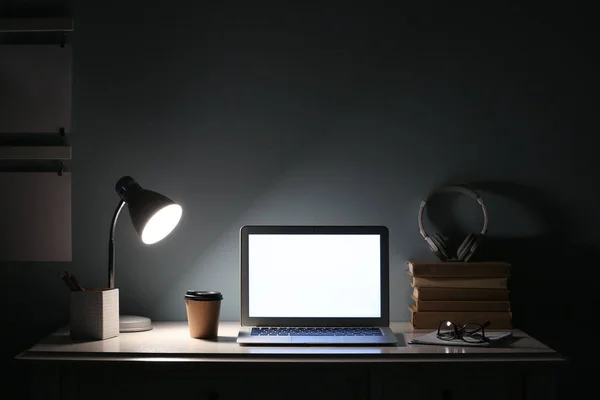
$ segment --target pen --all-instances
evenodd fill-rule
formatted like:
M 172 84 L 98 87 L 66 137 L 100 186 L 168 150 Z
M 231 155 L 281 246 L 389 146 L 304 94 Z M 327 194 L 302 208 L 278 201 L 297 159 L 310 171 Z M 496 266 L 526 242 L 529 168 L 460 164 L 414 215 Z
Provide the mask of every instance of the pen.
M 86 290 L 84 288 L 74 276 L 70 274 L 66 271 L 60 272 L 60 276 L 63 281 L 67 286 L 69 290 L 74 291 L 82 291 Z
M 74 275 L 69 275 L 69 278 L 74 287 L 76 291 L 84 291 L 85 289 L 83 287 L 75 277 Z
M 60 275 L 62 281 L 64 282 L 68 289 L 72 291 L 76 289 L 75 288 L 73 285 L 73 284 L 69 278 L 68 273 L 66 272 L 61 272 Z

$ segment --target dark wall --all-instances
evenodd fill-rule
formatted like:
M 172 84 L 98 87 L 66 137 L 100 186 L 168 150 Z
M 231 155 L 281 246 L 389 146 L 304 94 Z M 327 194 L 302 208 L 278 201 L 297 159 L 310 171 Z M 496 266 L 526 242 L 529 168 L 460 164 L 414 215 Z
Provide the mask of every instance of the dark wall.
M 431 256 L 417 232 L 416 214 L 420 200 L 441 183 L 469 183 L 481 193 L 490 214 L 489 236 L 478 257 L 510 260 L 515 265 L 512 291 L 515 323 L 572 358 L 576 367 L 584 360 L 583 343 L 568 336 L 591 325 L 596 310 L 599 203 L 596 118 L 597 54 L 588 35 L 587 11 L 576 4 L 553 10 L 536 4 L 463 7 L 420 3 L 384 8 L 370 2 L 357 6 L 260 5 L 172 1 L 154 7 L 143 1 L 114 2 L 80 0 L 70 8 L 75 18 L 74 53 L 73 159 L 68 166 L 73 175 L 73 262 L 69 264 L 1 265 L 8 282 L 0 296 L 9 309 L 3 318 L 2 349 L 7 359 L 67 322 L 68 296 L 57 274 L 67 268 L 89 287 L 105 284 L 108 229 L 117 198 L 112 186 L 121 175 L 133 175 L 142 185 L 169 195 L 185 208 L 182 223 L 170 237 L 148 248 L 138 240 L 125 212 L 117 227 L 117 276 L 122 312 L 146 315 L 158 320 L 185 320 L 182 293 L 187 289 L 212 289 L 224 292 L 222 319 L 235 320 L 239 316 L 238 231 L 243 224 L 383 224 L 389 226 L 391 245 L 391 319 L 407 320 L 410 288 L 404 265 L 406 258 Z M 461 216 L 459 233 L 480 228 L 478 207 L 460 198 L 445 216 Z M 15 15 L 18 7 L 34 11 L 40 4 L 12 0 L 4 9 Z

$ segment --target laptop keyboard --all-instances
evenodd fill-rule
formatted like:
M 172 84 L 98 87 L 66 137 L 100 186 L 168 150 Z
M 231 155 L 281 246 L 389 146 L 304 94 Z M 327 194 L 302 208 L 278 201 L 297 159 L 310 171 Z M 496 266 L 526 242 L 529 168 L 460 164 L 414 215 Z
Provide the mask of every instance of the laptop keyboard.
M 251 329 L 251 336 L 382 336 L 382 332 L 379 328 L 363 327 L 334 327 L 296 328 L 276 327 L 255 327 Z

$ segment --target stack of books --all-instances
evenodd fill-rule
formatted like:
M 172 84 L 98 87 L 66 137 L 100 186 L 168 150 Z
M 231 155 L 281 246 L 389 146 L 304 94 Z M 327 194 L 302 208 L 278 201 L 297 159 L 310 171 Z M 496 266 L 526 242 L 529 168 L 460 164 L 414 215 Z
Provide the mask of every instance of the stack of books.
M 509 281 L 511 264 L 503 262 L 464 262 L 420 261 L 408 260 L 408 273 L 412 278 L 412 298 L 414 302 L 409 308 L 411 315 L 411 322 L 414 328 L 437 329 L 441 322 L 449 320 L 458 324 L 475 323 L 482 324 L 490 321 L 489 329 L 508 329 L 512 328 L 508 281 Z

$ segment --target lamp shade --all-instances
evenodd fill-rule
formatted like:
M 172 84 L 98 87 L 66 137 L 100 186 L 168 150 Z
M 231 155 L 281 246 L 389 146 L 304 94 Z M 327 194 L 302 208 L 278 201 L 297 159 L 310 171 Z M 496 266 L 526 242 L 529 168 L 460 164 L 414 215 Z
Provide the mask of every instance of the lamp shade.
M 161 194 L 151 190 L 143 189 L 132 177 L 126 176 L 120 179 L 117 183 L 115 189 L 119 195 L 127 205 L 132 223 L 137 232 L 140 236 L 143 243 L 148 244 L 152 244 L 161 240 L 165 237 L 177 226 L 182 215 L 182 208 L 172 200 Z

